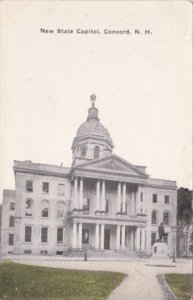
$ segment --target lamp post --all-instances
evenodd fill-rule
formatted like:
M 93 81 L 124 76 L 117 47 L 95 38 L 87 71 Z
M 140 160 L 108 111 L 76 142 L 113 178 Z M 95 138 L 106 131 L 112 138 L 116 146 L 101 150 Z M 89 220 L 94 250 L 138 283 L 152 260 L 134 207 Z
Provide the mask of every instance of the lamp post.
M 89 239 L 88 232 L 85 232 L 84 236 L 84 240 L 85 244 L 84 247 L 84 261 L 87 261 L 88 260 L 87 251 L 88 237 Z
M 175 263 L 176 262 L 175 257 L 175 247 L 176 239 L 174 235 L 172 239 L 173 245 L 173 249 L 172 258 L 172 262 Z
M 87 244 L 85 244 L 84 251 L 84 261 L 85 261 L 89 260 L 87 258 Z
M 172 262 L 175 263 L 176 261 L 176 226 L 172 226 Z

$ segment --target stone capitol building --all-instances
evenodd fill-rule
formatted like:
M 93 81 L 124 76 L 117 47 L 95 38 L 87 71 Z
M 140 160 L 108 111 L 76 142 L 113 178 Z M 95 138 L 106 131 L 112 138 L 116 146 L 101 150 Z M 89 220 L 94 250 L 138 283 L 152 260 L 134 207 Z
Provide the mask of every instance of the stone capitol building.
M 164 241 L 167 245 L 171 256 L 173 249 L 173 240 L 176 228 L 177 186 L 175 181 L 151 178 L 146 172 L 146 166 L 137 166 L 130 163 L 113 153 L 113 143 L 109 131 L 99 122 L 98 110 L 95 106 L 96 95 L 91 95 L 91 106 L 88 110 L 87 120 L 79 127 L 72 144 L 72 162 L 71 167 L 67 167 L 37 163 L 30 161 L 14 161 L 15 190 L 4 190 L 3 195 L 1 245 L 1 255 L 16 254 L 49 255 L 78 255 L 86 246 L 91 255 L 104 255 L 108 253 L 121 256 L 130 255 L 145 255 L 151 254 L 153 245 L 158 239 L 158 226 L 163 222 L 165 232 Z

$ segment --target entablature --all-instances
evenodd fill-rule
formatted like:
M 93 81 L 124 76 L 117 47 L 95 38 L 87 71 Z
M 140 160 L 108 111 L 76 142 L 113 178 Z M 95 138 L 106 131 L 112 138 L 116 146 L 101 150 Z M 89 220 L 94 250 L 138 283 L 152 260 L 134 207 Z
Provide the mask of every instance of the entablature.
M 78 177 L 89 178 L 99 180 L 105 180 L 114 181 L 131 183 L 140 184 L 145 184 L 146 182 L 146 178 L 129 174 L 125 172 L 114 171 L 100 170 L 96 170 L 86 169 L 78 167 L 77 167 L 75 168 L 74 168 L 72 173 L 71 174 L 71 180 L 75 179 L 74 178 L 74 177 Z
M 135 215 L 131 216 L 123 214 L 122 215 L 116 214 L 105 214 L 95 213 L 90 212 L 87 214 L 79 213 L 81 212 L 72 211 L 69 217 L 69 220 L 73 222 L 85 223 L 89 223 L 98 224 L 98 223 L 102 224 L 119 225 L 138 226 L 145 226 L 147 222 L 147 215 L 145 214 Z

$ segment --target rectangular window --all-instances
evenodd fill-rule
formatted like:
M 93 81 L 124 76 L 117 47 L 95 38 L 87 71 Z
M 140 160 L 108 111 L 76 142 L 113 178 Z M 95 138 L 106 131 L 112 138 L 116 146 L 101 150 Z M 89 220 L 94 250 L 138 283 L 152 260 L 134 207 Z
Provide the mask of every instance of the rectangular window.
M 153 245 L 156 241 L 156 232 L 152 232 L 151 235 L 151 246 L 153 246 Z
M 31 254 L 33 252 L 30 250 L 24 250 L 24 254 Z
M 58 196 L 64 196 L 65 194 L 65 184 L 58 184 L 58 194 L 57 192 Z
M 39 254 L 43 255 L 47 255 L 49 253 L 47 251 L 43 250 L 39 252 L 41 253 Z
M 9 245 L 14 245 L 14 234 L 9 234 Z
M 26 183 L 26 191 L 31 192 L 33 192 L 33 181 L 29 180 L 27 180 Z
M 10 210 L 15 210 L 15 204 L 16 203 L 12 202 L 10 204 Z
M 57 228 L 57 243 L 63 243 L 63 228 Z
M 157 194 L 153 194 L 153 198 L 152 199 L 153 203 L 157 203 Z
M 42 185 L 42 190 L 44 193 L 48 193 L 49 191 L 49 183 L 47 182 L 43 182 Z
M 56 251 L 56 255 L 63 255 L 64 252 L 62 251 Z
M 165 204 L 169 204 L 169 196 L 167 195 L 165 195 Z
M 25 242 L 31 242 L 32 232 L 32 227 L 30 226 L 25 226 Z
M 47 243 L 48 239 L 48 228 L 46 227 L 42 227 L 41 230 L 41 242 L 43 243 Z

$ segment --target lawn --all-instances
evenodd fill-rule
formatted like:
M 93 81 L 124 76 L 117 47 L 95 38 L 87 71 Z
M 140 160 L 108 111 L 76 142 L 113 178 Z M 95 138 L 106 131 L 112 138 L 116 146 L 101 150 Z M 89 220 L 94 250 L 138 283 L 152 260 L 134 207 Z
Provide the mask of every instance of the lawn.
M 164 274 L 166 282 L 167 282 L 171 289 L 179 300 L 190 300 L 191 290 L 191 275 L 185 274 Z
M 9 262 L 3 262 L 0 266 L 0 299 L 22 300 L 26 299 L 43 300 L 104 300 L 121 282 L 125 277 L 123 273 L 107 272 L 83 271 L 51 268 L 26 265 Z

